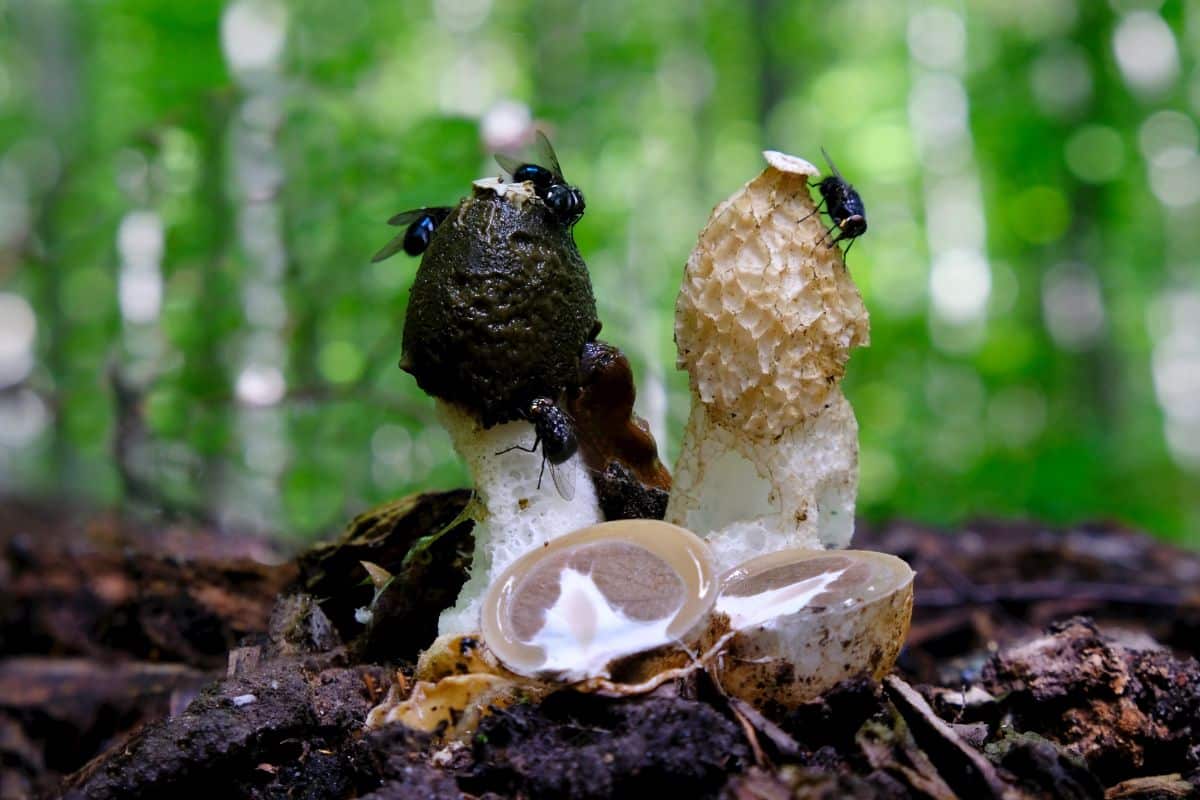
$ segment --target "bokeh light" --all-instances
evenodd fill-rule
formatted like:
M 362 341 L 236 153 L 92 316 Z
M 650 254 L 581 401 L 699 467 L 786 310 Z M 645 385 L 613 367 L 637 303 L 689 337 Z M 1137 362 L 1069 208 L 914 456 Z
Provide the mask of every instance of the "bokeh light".
M 1125 149 L 1120 134 L 1114 128 L 1105 125 L 1091 124 L 1077 129 L 1066 141 L 1064 154 L 1067 166 L 1079 179 L 1089 183 L 1101 184 L 1115 179 L 1119 176 L 1124 165 Z
M 0 389 L 19 383 L 29 374 L 34 364 L 34 346 L 37 322 L 35 313 L 29 302 L 22 296 L 11 293 L 0 293 Z
M 1175 35 L 1165 21 L 1155 10 L 1137 10 L 1129 13 L 1120 21 L 1114 34 L 1113 46 L 1118 65 L 1125 79 L 1134 89 L 1148 93 L 1157 93 L 1167 90 L 1177 77 L 1180 71 L 1179 56 Z

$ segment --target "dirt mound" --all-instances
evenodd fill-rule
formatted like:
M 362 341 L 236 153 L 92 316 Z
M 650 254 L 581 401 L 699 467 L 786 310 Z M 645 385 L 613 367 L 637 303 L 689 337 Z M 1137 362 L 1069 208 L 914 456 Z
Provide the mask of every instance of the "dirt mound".
M 424 537 L 454 521 L 465 495 L 433 495 L 405 504 L 387 526 L 352 530 L 342 541 L 309 555 L 269 619 L 231 619 L 222 630 L 243 630 L 241 644 L 229 653 L 224 677 L 215 677 L 202 649 L 171 648 L 158 663 L 141 645 L 124 654 L 111 639 L 95 657 L 32 640 L 0 659 L 0 797 L 21 797 L 52 788 L 57 773 L 75 770 L 61 789 L 69 797 L 430 798 L 505 797 L 719 797 L 739 800 L 854 797 L 1134 798 L 1194 796 L 1200 783 L 1200 667 L 1195 659 L 1200 558 L 1115 528 L 1054 531 L 1023 525 L 974 526 L 954 537 L 902 524 L 862 535 L 862 545 L 900 554 L 919 572 L 913 632 L 896 671 L 881 683 L 847 682 L 775 722 L 719 692 L 702 674 L 644 697 L 615 700 L 563 692 L 494 712 L 466 742 L 449 743 L 396 725 L 371 733 L 363 725 L 368 709 L 411 677 L 411 636 L 389 657 L 383 631 L 426 630 L 432 610 L 417 602 L 378 604 L 370 626 L 356 628 L 349 612 L 372 592 L 352 566 L 368 552 L 404 568 L 389 593 L 415 589 L 435 571 L 404 555 Z M 4 605 L 43 620 L 82 612 L 76 595 L 16 597 L 63 568 L 47 553 L 0 538 L 6 548 Z M 181 586 L 196 576 L 257 575 L 218 557 L 176 565 Z M 470 527 L 458 524 L 435 543 L 439 551 L 460 553 Z M 89 564 L 111 572 L 111 556 L 70 562 L 88 587 Z M 162 586 L 171 561 L 155 555 L 154 586 Z M 86 610 L 88 626 L 112 612 L 95 604 Z M 260 599 L 264 580 L 255 576 L 246 589 Z M 209 576 L 207 585 L 238 586 Z

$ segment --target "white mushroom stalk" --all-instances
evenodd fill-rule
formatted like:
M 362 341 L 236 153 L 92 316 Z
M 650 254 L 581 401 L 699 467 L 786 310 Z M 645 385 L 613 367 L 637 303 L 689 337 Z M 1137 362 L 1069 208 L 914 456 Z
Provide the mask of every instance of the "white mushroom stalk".
M 689 259 L 677 303 L 675 332 L 679 366 L 690 373 L 692 404 L 665 519 L 706 537 L 722 570 L 755 556 L 780 549 L 846 547 L 852 538 L 858 474 L 857 422 L 840 386 L 851 348 L 869 343 L 868 315 L 837 246 L 831 247 L 810 195 L 809 178 L 820 173 L 803 159 L 768 150 L 767 169 L 715 209 Z
M 473 512 L 475 549 L 469 576 L 454 607 L 440 615 L 439 634 L 478 632 L 483 595 L 505 569 L 521 556 L 567 533 L 603 520 L 593 485 L 578 453 L 557 467 L 560 483 L 571 487 L 569 500 L 562 495 L 550 473 L 550 464 L 543 464 L 543 451 L 527 452 L 535 440 L 533 425 L 520 420 L 485 429 L 473 415 L 440 399 L 437 403 L 439 417 L 469 471 L 475 491 Z

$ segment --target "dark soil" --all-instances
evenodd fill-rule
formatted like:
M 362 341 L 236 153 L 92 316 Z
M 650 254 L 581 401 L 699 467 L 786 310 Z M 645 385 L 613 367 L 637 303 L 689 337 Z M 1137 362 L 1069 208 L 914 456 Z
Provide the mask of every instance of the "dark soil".
M 0 608 L 6 631 L 39 630 L 7 640 L 0 663 L 0 797 L 64 794 L 71 797 L 430 798 L 868 798 L 1164 798 L 1196 796 L 1200 780 L 1200 669 L 1197 663 L 1200 559 L 1125 530 L 1102 526 L 1060 531 L 1022 524 L 990 523 L 948 535 L 904 524 L 860 533 L 854 545 L 898 553 L 918 570 L 914 626 L 897 670 L 881 684 L 851 680 L 795 712 L 772 720 L 721 694 L 701 675 L 643 697 L 614 700 L 565 692 L 493 713 L 468 743 L 446 745 L 397 725 L 368 734 L 362 725 L 368 711 L 411 666 L 412 643 L 432 630 L 430 620 L 461 579 L 462 560 L 435 569 L 404 556 L 423 535 L 445 531 L 421 552 L 469 550 L 469 525 L 451 525 L 467 496 L 434 494 L 393 506 L 387 524 L 358 523 L 341 542 L 308 555 L 296 567 L 233 569 L 227 574 L 257 578 L 210 582 L 257 598 L 268 575 L 292 580 L 271 616 L 228 613 L 236 603 L 205 606 L 207 614 L 136 616 L 139 636 L 96 639 L 90 651 L 77 644 L 108 625 L 114 605 L 86 608 L 62 580 L 57 594 L 29 590 L 69 562 L 77 565 L 72 585 L 96 586 L 71 543 L 81 540 L 80 520 L 28 512 L 61 528 L 61 536 L 38 536 L 39 547 L 11 544 L 33 525 L 10 514 L 0 535 Z M 175 568 L 180 593 L 200 577 L 220 575 L 243 554 L 223 554 L 219 546 L 193 548 L 187 560 L 154 556 L 150 545 L 113 533 L 131 564 L 156 559 L 155 587 Z M 383 608 L 367 630 L 352 623 L 353 604 L 371 601 L 361 559 L 385 562 L 409 595 Z M 196 618 L 196 644 L 148 650 L 150 620 L 169 621 L 184 643 Z M 234 641 L 222 678 L 212 679 L 212 641 Z M 147 599 L 159 595 L 127 576 Z M 403 642 L 390 651 L 382 643 L 393 635 Z M 56 615 L 69 635 L 56 638 Z M 112 562 L 98 557 L 98 575 Z
M 637 698 L 618 702 L 572 693 L 558 693 L 536 707 L 519 706 L 486 719 L 481 726 L 472 753 L 473 764 L 460 777 L 461 788 L 479 795 L 486 791 L 541 797 L 599 798 L 649 796 L 671 791 L 685 797 L 703 797 L 724 783 L 726 774 L 743 769 L 753 763 L 742 731 L 734 721 L 708 704 L 669 696 Z

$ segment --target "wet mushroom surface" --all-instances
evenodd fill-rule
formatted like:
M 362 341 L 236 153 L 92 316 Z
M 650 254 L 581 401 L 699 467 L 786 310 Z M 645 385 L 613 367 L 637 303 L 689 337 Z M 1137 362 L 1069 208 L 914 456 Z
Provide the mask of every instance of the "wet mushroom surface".
M 599 327 L 590 278 L 570 231 L 525 185 L 507 185 L 488 179 L 476 182 L 473 195 L 462 201 L 439 227 L 423 257 L 413 284 L 404 327 L 402 367 L 413 375 L 424 392 L 475 411 L 485 427 L 517 418 L 530 401 L 539 397 L 556 399 L 569 387 L 578 384 L 579 362 L 584 344 L 598 333 Z
M 606 520 L 637 518 L 663 519 L 671 486 L 671 475 L 659 457 L 657 445 L 646 421 L 635 413 L 636 388 L 632 369 L 628 357 L 613 345 L 600 341 L 586 342 L 581 359 L 580 386 L 568 393 L 568 411 L 573 423 L 583 459 L 587 466 Z

